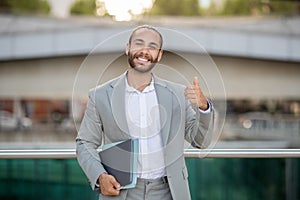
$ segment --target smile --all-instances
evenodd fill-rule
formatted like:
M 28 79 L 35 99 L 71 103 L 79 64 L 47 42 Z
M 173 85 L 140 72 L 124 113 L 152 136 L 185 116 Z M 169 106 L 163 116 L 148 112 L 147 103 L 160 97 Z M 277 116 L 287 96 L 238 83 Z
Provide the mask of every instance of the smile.
M 137 57 L 138 60 L 143 62 L 147 62 L 151 60 L 150 59 L 139 57 Z

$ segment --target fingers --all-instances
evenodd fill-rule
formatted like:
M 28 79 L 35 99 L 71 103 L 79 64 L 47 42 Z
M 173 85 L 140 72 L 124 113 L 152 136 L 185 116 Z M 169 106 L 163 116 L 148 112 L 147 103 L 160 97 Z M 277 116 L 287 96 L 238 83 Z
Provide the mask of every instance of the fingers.
M 194 86 L 198 87 L 197 86 L 199 87 L 198 78 L 196 75 L 194 78 L 193 84 L 194 82 Z
M 196 104 L 197 102 L 197 92 L 194 86 L 187 86 L 185 90 L 184 96 L 185 94 L 185 96 L 191 103 Z
M 111 182 L 113 186 L 113 188 L 117 189 L 117 190 L 122 186 L 115 180 Z
M 199 84 L 198 77 L 195 76 L 193 81 L 193 85 L 190 85 L 186 87 L 184 94 L 187 99 L 193 104 L 196 104 L 200 109 L 205 110 L 206 110 L 208 106 L 206 98 L 201 89 L 199 86 Z
M 195 96 L 197 92 L 197 90 L 201 89 L 200 88 L 195 86 L 196 85 L 190 85 L 185 88 L 185 93 L 184 94 L 186 97 L 191 96 Z
M 196 75 L 193 80 L 193 85 L 191 85 L 187 86 L 185 90 L 185 94 L 186 96 L 188 95 L 192 95 L 200 91 L 201 93 L 201 90 L 199 86 L 198 78 Z
M 201 88 L 199 87 L 199 83 L 198 78 L 196 75 L 193 80 L 193 85 L 190 85 L 186 87 L 185 91 L 185 95 L 188 99 L 193 98 L 202 94 Z
M 195 96 L 196 93 L 194 92 L 196 92 L 193 86 L 187 86 L 185 90 L 185 93 L 184 94 L 186 97 L 191 96 Z
M 119 192 L 121 191 L 117 190 L 121 187 L 120 185 L 113 176 L 112 176 L 108 174 L 101 174 L 99 178 L 99 182 L 102 195 L 113 196 L 119 195 Z

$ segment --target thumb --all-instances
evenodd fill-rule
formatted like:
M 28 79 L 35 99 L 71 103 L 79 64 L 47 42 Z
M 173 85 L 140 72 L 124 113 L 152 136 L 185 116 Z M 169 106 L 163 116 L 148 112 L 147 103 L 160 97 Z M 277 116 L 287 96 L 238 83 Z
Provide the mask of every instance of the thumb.
M 122 186 L 114 179 L 112 182 L 113 186 L 116 188 L 120 188 Z
M 194 86 L 198 86 L 198 77 L 196 76 L 195 75 L 194 80 L 193 82 Z

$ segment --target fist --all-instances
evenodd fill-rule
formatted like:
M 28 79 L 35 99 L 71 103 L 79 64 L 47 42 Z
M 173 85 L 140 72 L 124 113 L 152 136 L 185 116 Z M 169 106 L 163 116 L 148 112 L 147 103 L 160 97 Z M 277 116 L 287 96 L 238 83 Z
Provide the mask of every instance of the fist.
M 106 174 L 104 173 L 99 176 L 98 180 L 100 187 L 101 193 L 104 195 L 115 196 L 119 195 L 119 192 L 121 192 L 117 189 L 120 188 L 120 184 L 118 183 L 114 177 L 108 174 Z
M 185 92 L 184 94 L 187 99 L 193 104 L 197 105 L 199 109 L 203 110 L 204 111 L 208 109 L 208 104 L 207 100 L 202 91 L 200 87 L 199 88 L 198 77 L 194 77 L 193 85 L 190 85 L 186 87 Z

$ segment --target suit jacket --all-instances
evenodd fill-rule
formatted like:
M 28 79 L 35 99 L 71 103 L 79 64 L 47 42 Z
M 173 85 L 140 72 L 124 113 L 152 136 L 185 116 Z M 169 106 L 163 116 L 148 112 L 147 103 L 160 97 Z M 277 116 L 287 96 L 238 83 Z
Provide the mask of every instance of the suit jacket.
M 188 175 L 183 153 L 184 153 L 184 139 L 197 148 L 203 148 L 208 147 L 214 119 L 214 111 L 208 114 L 201 114 L 198 110 L 194 110 L 189 102 L 184 95 L 184 86 L 160 79 L 154 76 L 154 86 L 156 90 L 158 101 L 160 107 L 161 133 L 164 149 L 166 172 L 171 193 L 174 200 L 190 199 L 190 193 L 188 183 Z M 94 89 L 89 92 L 89 99 L 83 120 L 76 139 L 77 143 L 76 149 L 78 162 L 88 178 L 93 190 L 100 190 L 95 186 L 99 175 L 105 172 L 98 155 L 97 150 L 101 145 L 124 140 L 130 138 L 126 119 L 125 108 L 125 88 L 126 74 L 124 74 Z M 120 196 L 114 197 L 110 197 L 102 196 L 102 199 L 125 199 L 127 190 L 121 190 Z

